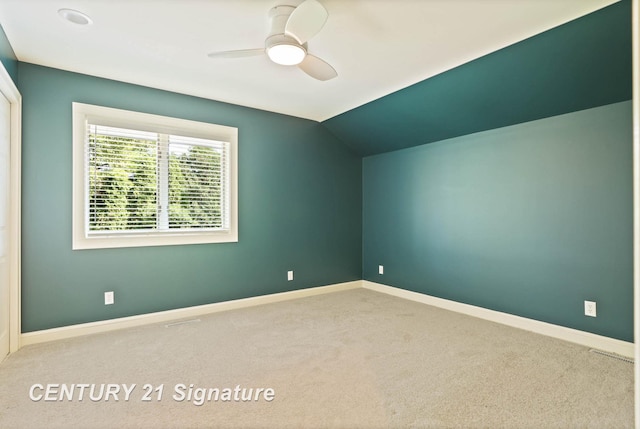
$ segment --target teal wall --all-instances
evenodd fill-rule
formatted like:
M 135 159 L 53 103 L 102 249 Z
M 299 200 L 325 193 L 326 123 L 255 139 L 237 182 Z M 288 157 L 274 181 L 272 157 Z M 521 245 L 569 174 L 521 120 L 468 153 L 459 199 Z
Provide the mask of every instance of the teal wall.
M 363 275 L 365 279 L 410 290 L 628 341 L 633 341 L 632 224 L 632 103 L 628 101 L 364 158 L 363 163 Z M 591 318 L 583 315 L 583 300 L 597 301 L 598 318 Z M 384 275 L 377 274 L 379 264 L 385 265 Z
M 23 99 L 23 119 L 22 328 L 24 332 L 323 285 L 361 279 L 361 160 L 316 122 L 23 63 L 18 64 L 18 80 Z M 72 174 L 71 105 L 74 101 L 239 127 L 239 243 L 71 251 L 71 206 Z M 115 290 L 115 305 L 103 306 L 103 291 Z M 286 282 L 286 271 L 295 269 L 295 281 Z
M 624 0 L 612 5 L 477 59 L 327 120 L 322 124 L 363 156 L 382 153 L 530 121 L 631 99 L 632 93 L 631 1 Z M 420 47 L 417 41 L 416 50 L 420 56 Z
M 1 25 L 0 26 L 0 61 L 14 82 L 17 82 L 17 71 L 18 63 L 17 58 L 9 41 Z

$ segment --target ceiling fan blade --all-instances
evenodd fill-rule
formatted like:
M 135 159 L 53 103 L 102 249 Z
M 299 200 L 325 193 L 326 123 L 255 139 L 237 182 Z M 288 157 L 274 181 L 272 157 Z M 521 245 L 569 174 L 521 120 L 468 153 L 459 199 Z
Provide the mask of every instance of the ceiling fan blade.
M 319 32 L 323 27 L 328 17 L 328 13 L 324 6 L 316 0 L 306 0 L 293 10 L 287 21 L 285 28 L 285 34 L 294 38 L 301 44 L 305 43 Z
M 264 54 L 265 52 L 264 48 L 260 48 L 258 49 L 252 49 L 238 50 L 215 52 L 209 53 L 208 57 L 216 59 L 218 58 L 229 59 L 256 56 Z
M 337 77 L 337 72 L 332 66 L 321 59 L 317 57 L 310 54 L 307 54 L 306 58 L 297 66 L 302 70 L 310 76 L 318 80 L 322 81 L 326 81 Z

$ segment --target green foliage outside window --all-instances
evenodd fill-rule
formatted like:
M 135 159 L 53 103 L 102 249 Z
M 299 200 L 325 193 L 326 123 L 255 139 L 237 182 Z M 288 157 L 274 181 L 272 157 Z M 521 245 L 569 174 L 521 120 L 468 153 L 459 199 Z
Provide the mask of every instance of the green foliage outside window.
M 95 133 L 89 136 L 88 154 L 89 158 L 89 226 L 91 231 L 158 230 L 160 212 L 167 209 L 159 206 L 160 178 L 158 155 L 158 141 Z M 168 225 L 169 229 L 184 228 L 222 228 L 222 184 L 220 151 L 208 146 L 178 144 L 169 146 L 168 177 Z
M 220 162 L 221 164 L 220 153 L 212 148 L 194 145 L 185 153 L 181 151 L 174 152 L 170 150 L 169 167 L 169 228 L 218 228 L 222 226 L 221 194 Z

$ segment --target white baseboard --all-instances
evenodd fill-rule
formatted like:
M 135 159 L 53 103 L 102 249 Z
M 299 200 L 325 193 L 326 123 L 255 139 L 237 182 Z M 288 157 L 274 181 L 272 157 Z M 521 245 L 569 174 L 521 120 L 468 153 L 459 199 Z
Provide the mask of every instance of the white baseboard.
M 361 285 L 367 289 L 426 304 L 452 311 L 499 323 L 578 344 L 588 347 L 616 354 L 634 359 L 634 343 L 627 342 L 586 332 L 496 311 L 427 295 L 363 280 Z
M 178 320 L 196 317 L 219 312 L 290 300 L 346 290 L 355 289 L 362 287 L 362 280 L 349 282 L 273 294 L 190 307 L 107 320 L 68 326 L 37 331 L 21 334 L 20 339 L 20 347 L 24 346 L 51 341 L 104 332 L 156 323 L 171 322 Z
M 205 315 L 218 312 L 250 307 L 352 289 L 363 288 L 457 312 L 582 345 L 588 347 L 613 353 L 630 358 L 634 358 L 634 344 L 632 343 L 522 317 L 444 299 L 364 280 L 349 282 L 229 301 L 146 314 L 81 324 L 25 333 L 20 335 L 20 346 L 22 346 L 133 327 L 156 323 L 171 322 Z

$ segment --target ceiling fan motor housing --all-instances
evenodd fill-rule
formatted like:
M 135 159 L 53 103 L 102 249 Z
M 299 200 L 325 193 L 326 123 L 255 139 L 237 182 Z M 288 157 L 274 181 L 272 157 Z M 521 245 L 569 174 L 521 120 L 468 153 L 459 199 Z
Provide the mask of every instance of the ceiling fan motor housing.
M 270 36 L 281 34 L 285 33 L 286 24 L 291 14 L 295 10 L 295 6 L 281 5 L 272 8 L 269 12 L 269 16 L 271 19 L 271 31 L 269 35 Z

